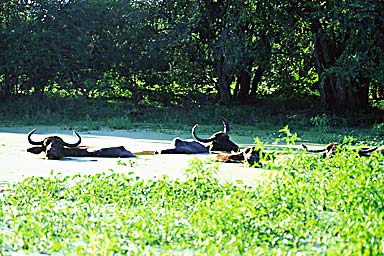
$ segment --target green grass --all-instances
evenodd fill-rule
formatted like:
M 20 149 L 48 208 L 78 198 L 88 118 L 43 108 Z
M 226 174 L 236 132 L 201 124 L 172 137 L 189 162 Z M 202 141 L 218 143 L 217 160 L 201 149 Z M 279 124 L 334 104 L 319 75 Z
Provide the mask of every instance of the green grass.
M 128 102 L 94 100 L 81 98 L 72 98 L 50 97 L 45 96 L 39 99 L 28 97 L 17 98 L 3 102 L 0 107 L 0 117 L 2 121 L 1 126 L 28 125 L 32 126 L 43 125 L 53 125 L 68 129 L 75 129 L 79 131 L 88 130 L 97 130 L 102 128 L 123 129 L 131 130 L 144 129 L 173 134 L 189 134 L 193 125 L 199 123 L 199 133 L 209 134 L 222 129 L 221 118 L 225 117 L 230 121 L 233 135 L 257 137 L 270 142 L 279 134 L 275 131 L 288 124 L 291 129 L 300 134 L 304 141 L 323 143 L 339 140 L 346 136 L 352 136 L 365 141 L 382 141 L 384 135 L 380 118 L 380 113 L 370 113 L 346 116 L 337 116 L 323 112 L 314 104 L 299 102 L 294 103 L 275 100 L 260 99 L 257 104 L 224 106 L 217 104 L 193 105 L 162 107 L 135 106 Z
M 134 176 L 134 165 L 127 166 L 127 173 L 106 172 L 93 175 L 77 175 L 70 177 L 56 172 L 48 178 L 31 177 L 12 185 L 1 194 L 0 221 L 0 251 L 6 254 L 16 252 L 24 254 L 31 253 L 85 255 L 154 255 L 295 255 L 299 253 L 305 255 L 382 255 L 384 251 L 384 156 L 376 154 L 368 158 L 359 158 L 354 151 L 343 150 L 330 159 L 323 159 L 318 155 L 308 155 L 298 152 L 291 158 L 282 158 L 277 161 L 263 163 L 272 170 L 270 177 L 254 186 L 250 186 L 218 180 L 215 175 L 219 170 L 216 164 L 193 159 L 185 172 L 186 180 L 173 180 L 165 176 L 155 180 L 144 180 Z M 245 172 L 258 170 L 249 167 Z

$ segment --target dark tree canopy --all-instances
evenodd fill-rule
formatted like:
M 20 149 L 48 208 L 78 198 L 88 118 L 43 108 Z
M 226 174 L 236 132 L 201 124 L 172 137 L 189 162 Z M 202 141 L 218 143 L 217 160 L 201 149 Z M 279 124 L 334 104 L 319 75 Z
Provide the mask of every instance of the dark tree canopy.
M 384 99 L 384 3 L 380 1 L 275 1 L 190 0 L 160 1 L 45 0 L 10 0 L 0 2 L 0 96 L 8 98 L 20 95 L 32 95 L 55 94 L 120 99 L 145 104 L 156 102 L 163 105 L 202 101 L 218 101 L 224 104 L 253 102 L 257 97 L 268 95 L 290 98 L 298 96 L 317 95 L 323 108 L 335 112 L 349 112 L 368 108 L 371 100 Z

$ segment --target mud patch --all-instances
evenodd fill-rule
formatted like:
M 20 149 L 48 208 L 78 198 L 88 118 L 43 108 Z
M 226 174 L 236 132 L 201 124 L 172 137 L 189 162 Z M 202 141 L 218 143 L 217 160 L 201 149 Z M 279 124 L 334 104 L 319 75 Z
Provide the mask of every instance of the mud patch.
M 154 155 L 153 152 L 169 147 L 170 144 L 174 137 L 180 137 L 184 139 L 191 139 L 191 136 L 180 134 L 171 135 L 157 132 L 114 130 L 103 130 L 80 132 L 82 139 L 82 145 L 102 147 L 109 146 L 122 146 L 134 153 L 138 153 L 137 159 L 95 158 L 86 158 L 70 157 L 59 160 L 48 160 L 44 159 L 43 155 L 35 155 L 27 152 L 26 150 L 29 146 L 27 139 L 27 133 L 35 127 L 4 127 L 0 129 L 0 141 L 2 146 L 0 148 L 0 179 L 6 182 L 18 181 L 30 176 L 49 176 L 53 170 L 69 176 L 77 174 L 94 174 L 100 172 L 112 170 L 118 172 L 133 172 L 138 176 L 144 178 L 155 178 L 165 174 L 172 178 L 184 178 L 184 171 L 188 166 L 190 161 L 195 158 L 203 160 L 213 159 L 215 155 Z M 241 180 L 245 183 L 252 183 L 257 179 L 264 175 L 267 171 L 253 168 L 248 168 L 244 165 L 240 164 L 219 164 L 219 178 L 232 181 Z M 59 135 L 65 140 L 71 141 L 74 137 L 71 131 L 61 129 L 58 127 L 39 127 L 34 135 L 36 139 L 43 138 L 47 135 Z M 235 137 L 231 138 L 242 147 L 253 144 L 253 138 Z

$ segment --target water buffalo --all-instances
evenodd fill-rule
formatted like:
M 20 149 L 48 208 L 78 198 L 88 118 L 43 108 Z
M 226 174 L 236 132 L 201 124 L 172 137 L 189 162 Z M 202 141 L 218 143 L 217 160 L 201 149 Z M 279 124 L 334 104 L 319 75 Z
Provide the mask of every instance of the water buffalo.
M 172 148 L 162 150 L 156 153 L 165 154 L 197 154 L 208 153 L 211 151 L 224 151 L 229 152 L 234 151 L 238 151 L 239 147 L 233 142 L 229 138 L 229 131 L 230 133 L 229 123 L 223 119 L 224 129 L 225 130 L 214 133 L 210 138 L 201 138 L 196 135 L 196 131 L 197 123 L 192 129 L 192 136 L 198 141 L 188 140 L 183 140 L 179 138 L 174 139 L 172 143 Z
M 198 154 L 209 153 L 209 148 L 200 143 L 195 141 L 189 140 L 183 140 L 179 138 L 175 138 L 172 143 L 173 147 L 171 148 L 162 150 L 157 153 L 164 154 Z
M 304 144 L 302 144 L 302 146 L 307 152 L 316 153 L 323 153 L 323 158 L 328 158 L 335 154 L 335 150 L 340 146 L 340 143 L 338 142 L 332 142 L 325 146 L 327 147 L 320 149 L 310 149 Z
M 42 152 L 44 152 L 47 159 L 58 159 L 69 156 L 76 157 L 121 157 L 119 158 L 135 157 L 135 155 L 128 151 L 122 146 L 118 147 L 113 147 L 101 148 L 99 149 L 86 146 L 79 146 L 81 142 L 81 138 L 79 134 L 74 131 L 74 133 L 78 138 L 77 142 L 73 143 L 68 143 L 58 136 L 51 136 L 47 137 L 41 141 L 33 141 L 31 138 L 32 134 L 37 130 L 33 129 L 32 131 L 28 133 L 28 142 L 36 147 L 27 148 L 27 152 L 35 154 L 39 154 Z
M 372 153 L 377 152 L 382 153 L 380 154 L 384 155 L 384 147 L 380 147 L 374 146 L 376 147 L 367 148 L 363 148 L 358 151 L 359 156 L 371 156 Z
M 338 142 L 331 142 L 333 143 L 329 143 L 325 148 L 316 150 L 311 149 L 307 149 L 309 148 L 305 145 L 303 143 L 302 146 L 307 152 L 322 153 L 323 153 L 323 158 L 328 158 L 333 156 L 338 148 L 342 147 L 342 145 Z M 360 149 L 358 149 L 356 150 L 359 156 L 369 156 L 373 153 L 375 152 L 379 152 L 383 154 L 384 156 L 384 148 L 374 147 L 364 147 Z
M 207 138 L 202 138 L 198 136 L 197 137 L 196 131 L 197 123 L 192 129 L 192 135 L 197 141 L 202 143 L 206 145 L 208 147 L 209 151 L 223 151 L 230 152 L 235 151 L 236 153 L 239 149 L 238 145 L 237 145 L 229 139 L 230 128 L 229 124 L 227 120 L 223 118 L 222 120 L 224 127 L 223 131 L 221 131 L 214 133 L 211 137 Z
M 241 163 L 246 162 L 251 166 L 257 165 L 259 163 L 261 150 L 251 146 L 246 148 L 240 152 L 236 153 L 224 154 L 220 154 L 216 155 L 215 160 L 216 162 L 233 163 Z

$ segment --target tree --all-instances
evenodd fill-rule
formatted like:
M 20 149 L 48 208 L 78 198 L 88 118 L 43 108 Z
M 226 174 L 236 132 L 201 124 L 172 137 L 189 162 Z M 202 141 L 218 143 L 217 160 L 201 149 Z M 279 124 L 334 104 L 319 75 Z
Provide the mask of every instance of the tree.
M 270 10 L 268 4 L 263 1 L 214 1 L 204 0 L 197 2 L 191 21 L 190 29 L 196 43 L 197 53 L 203 61 L 206 67 L 210 72 L 208 75 L 215 85 L 219 95 L 220 102 L 226 104 L 232 101 L 233 96 L 238 96 L 242 97 L 255 93 L 257 85 L 264 71 L 268 65 L 271 52 L 270 38 L 268 32 L 268 13 Z M 237 86 L 233 92 L 232 84 L 237 80 Z M 263 10 L 265 6 L 268 11 L 258 11 Z
M 260 88 L 267 88 L 269 93 L 287 98 L 318 90 L 323 108 L 337 112 L 347 112 L 366 108 L 369 104 L 369 96 L 378 97 L 382 96 L 384 77 L 384 21 L 384 3 L 376 0 L 340 1 L 316 1 L 214 0 L 135 1 L 117 0 L 113 1 L 101 0 L 38 0 L 22 1 L 10 0 L 0 4 L 0 94 L 5 97 L 14 94 L 44 93 L 48 90 L 66 90 L 85 95 L 107 95 L 114 98 L 113 92 L 129 91 L 130 99 L 139 102 L 143 100 L 149 103 L 153 100 L 164 105 L 185 100 L 192 102 L 201 95 L 206 98 L 215 95 L 224 105 L 236 101 L 244 103 L 260 94 Z
M 384 60 L 384 45 L 382 39 L 384 29 L 383 10 L 383 3 L 376 1 L 328 1 L 321 3 L 312 3 L 307 6 L 307 16 L 311 25 L 311 30 L 313 38 L 314 50 L 316 69 L 320 79 L 320 85 L 319 89 L 321 98 L 321 104 L 327 109 L 338 112 L 347 112 L 365 109 L 368 107 L 368 97 L 369 87 L 378 82 L 382 84 L 384 82 L 382 69 Z

